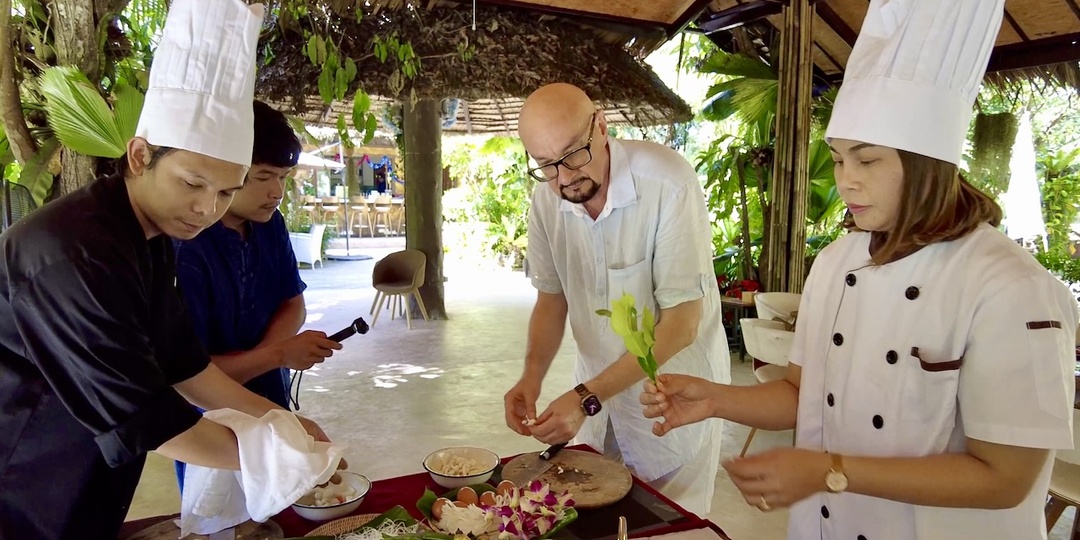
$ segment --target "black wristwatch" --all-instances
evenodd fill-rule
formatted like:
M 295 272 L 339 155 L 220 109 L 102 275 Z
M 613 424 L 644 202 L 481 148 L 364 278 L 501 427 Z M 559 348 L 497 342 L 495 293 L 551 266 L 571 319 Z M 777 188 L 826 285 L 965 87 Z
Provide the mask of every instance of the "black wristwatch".
M 602 408 L 600 399 L 586 388 L 584 384 L 580 384 L 575 387 L 575 390 L 580 397 L 581 395 L 581 406 L 584 412 L 588 416 L 594 416 L 600 412 Z

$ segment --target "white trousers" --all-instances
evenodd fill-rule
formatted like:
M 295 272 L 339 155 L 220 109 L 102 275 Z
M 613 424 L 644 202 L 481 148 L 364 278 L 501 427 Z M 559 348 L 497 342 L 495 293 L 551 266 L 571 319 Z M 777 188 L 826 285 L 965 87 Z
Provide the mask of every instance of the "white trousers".
M 720 442 L 723 431 L 722 421 L 716 419 L 717 426 L 712 433 L 713 441 L 708 441 L 691 461 L 679 468 L 647 484 L 687 510 L 696 514 L 700 517 L 704 517 L 710 512 L 720 460 Z M 614 435 L 614 431 L 609 420 L 606 432 L 603 454 L 622 463 L 622 454 Z

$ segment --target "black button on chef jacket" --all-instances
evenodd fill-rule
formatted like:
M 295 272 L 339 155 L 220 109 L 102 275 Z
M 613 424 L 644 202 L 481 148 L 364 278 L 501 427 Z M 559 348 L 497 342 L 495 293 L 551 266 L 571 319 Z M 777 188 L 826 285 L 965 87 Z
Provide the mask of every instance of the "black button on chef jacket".
M 171 241 L 163 235 L 147 240 L 130 204 L 124 179 L 120 176 L 101 179 L 32 213 L 0 236 L 0 538 L 45 540 L 73 538 L 116 538 L 140 477 L 146 453 L 193 426 L 201 415 L 170 386 L 204 371 L 210 360 L 191 328 L 175 287 L 175 263 Z

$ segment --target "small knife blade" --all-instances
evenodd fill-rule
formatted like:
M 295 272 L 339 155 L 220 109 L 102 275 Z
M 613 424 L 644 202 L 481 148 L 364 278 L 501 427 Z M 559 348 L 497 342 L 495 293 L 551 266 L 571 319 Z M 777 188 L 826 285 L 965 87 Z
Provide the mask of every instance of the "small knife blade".
M 522 473 L 522 485 L 527 485 L 552 468 L 554 464 L 551 460 L 555 455 L 565 447 L 568 443 L 560 443 L 549 447 L 538 455 L 535 459 L 536 461 L 524 469 Z

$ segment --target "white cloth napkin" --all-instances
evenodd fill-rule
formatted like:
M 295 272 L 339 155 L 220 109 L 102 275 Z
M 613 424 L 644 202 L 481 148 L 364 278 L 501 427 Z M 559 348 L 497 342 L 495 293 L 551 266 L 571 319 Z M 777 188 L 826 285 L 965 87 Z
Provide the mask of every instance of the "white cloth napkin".
M 263 522 L 292 504 L 316 486 L 329 480 L 336 470 L 345 449 L 342 445 L 315 441 L 304 429 L 293 413 L 283 410 L 274 410 L 259 418 L 229 409 L 205 412 L 204 417 L 230 428 L 235 434 L 238 442 L 241 471 L 230 471 L 190 465 L 186 467 L 180 522 L 180 539 L 190 534 L 209 534 L 233 527 L 248 520 Z

